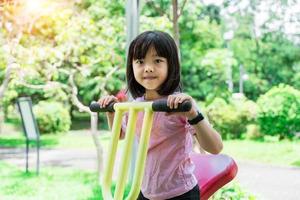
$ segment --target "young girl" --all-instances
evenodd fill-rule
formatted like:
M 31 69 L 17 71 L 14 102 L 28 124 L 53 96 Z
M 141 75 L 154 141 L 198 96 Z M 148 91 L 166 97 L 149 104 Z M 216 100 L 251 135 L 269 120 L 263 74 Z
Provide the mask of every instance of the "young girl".
M 163 98 L 167 99 L 167 103 L 170 108 L 177 108 L 178 104 L 186 100 L 190 100 L 193 104 L 192 108 L 189 112 L 177 113 L 168 113 L 156 112 L 154 116 L 145 168 L 145 172 L 140 194 L 137 200 L 144 200 L 148 199 L 155 200 L 171 199 L 190 200 L 199 200 L 200 193 L 196 178 L 193 174 L 194 166 L 190 158 L 190 154 L 192 151 L 192 135 L 195 135 L 201 147 L 209 153 L 217 154 L 223 149 L 222 141 L 220 136 L 203 116 L 192 97 L 181 92 L 180 75 L 180 66 L 176 44 L 170 35 L 164 32 L 158 31 L 147 31 L 137 36 L 131 43 L 128 51 L 127 70 L 126 74 L 127 78 L 128 89 L 136 102 L 151 101 Z M 106 107 L 111 101 L 118 102 L 117 98 L 113 96 L 104 96 L 98 102 L 101 107 Z M 136 133 L 138 140 L 141 129 L 140 125 L 143 119 L 143 114 L 139 112 Z M 107 113 L 108 121 L 111 128 L 112 126 L 114 113 Z M 126 130 L 126 117 L 125 115 L 122 126 L 122 135 Z

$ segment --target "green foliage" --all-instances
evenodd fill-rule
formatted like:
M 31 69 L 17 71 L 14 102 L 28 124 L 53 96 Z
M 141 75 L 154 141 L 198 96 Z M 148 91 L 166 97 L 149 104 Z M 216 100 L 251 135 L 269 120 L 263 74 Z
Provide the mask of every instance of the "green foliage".
M 221 97 L 227 100 L 231 94 L 229 93 L 227 84 L 226 83 L 230 74 L 230 69 L 234 68 L 237 63 L 233 56 L 232 52 L 225 49 L 213 49 L 208 51 L 202 59 L 200 65 L 202 70 L 193 74 L 198 76 L 198 88 L 194 88 L 194 92 L 200 94 L 206 98 L 206 101 L 210 101 L 216 97 Z
M 4 55 L 4 49 L 3 51 L 2 47 L 0 47 L 0 83 L 2 83 L 2 81 L 4 78 L 5 70 L 6 66 L 7 62 L 6 64 L 6 59 Z M 1 33 L 0 36 L 1 38 Z M 1 45 L 1 41 L 0 43 Z
M 259 126 L 255 124 L 249 124 L 248 126 L 247 124 L 246 130 L 247 128 L 246 135 L 246 139 L 254 139 L 252 140 L 262 139 L 263 137 L 263 136 L 260 131 Z
M 287 137 L 292 137 L 294 133 L 300 131 L 300 91 L 288 85 L 281 84 L 278 86 L 274 87 L 269 91 L 265 94 L 259 97 L 258 101 L 259 109 L 257 120 L 262 132 L 267 135 L 278 135 L 282 138 Z
M 205 110 L 210 120 L 214 126 L 219 132 L 222 136 L 222 138 L 226 139 L 233 138 L 240 138 L 242 134 L 246 132 L 246 128 L 248 124 L 253 123 L 256 117 L 257 107 L 255 103 L 249 100 L 245 99 L 241 99 L 237 100 L 231 99 L 228 104 L 225 100 L 219 98 L 215 98 L 211 104 L 209 104 Z
M 231 54 L 225 50 L 221 50 L 222 44 L 221 29 L 215 22 L 209 23 L 209 19 L 205 18 L 201 20 L 197 19 L 201 16 L 201 10 L 199 5 L 187 5 L 193 14 L 188 13 L 184 13 L 180 22 L 181 35 L 180 35 L 182 62 L 182 80 L 185 91 L 187 92 L 199 100 L 211 99 L 217 96 L 227 97 L 227 91 L 226 86 L 223 82 L 224 78 L 220 80 L 216 79 L 226 68 L 223 63 L 230 64 L 233 59 Z M 223 62 L 218 62 L 223 59 L 226 60 Z M 226 62 L 230 59 L 230 63 Z M 229 57 L 224 58 L 225 55 Z M 199 7 L 199 10 L 195 9 Z M 212 78 L 211 75 L 215 75 Z
M 299 58 L 300 50 L 299 45 L 295 44 L 286 38 L 282 33 L 276 32 L 263 34 L 260 38 L 255 38 L 251 33 L 251 27 L 246 24 L 250 22 L 243 22 L 236 32 L 235 37 L 230 43 L 230 47 L 233 51 L 235 56 L 239 63 L 243 65 L 249 77 L 245 82 L 244 92 L 249 99 L 255 100 L 262 94 L 268 91 L 271 87 L 280 83 L 291 84 L 297 85 L 299 81 L 296 74 L 300 72 L 299 64 L 300 56 Z M 239 80 L 235 79 L 236 83 Z
M 256 200 L 256 198 L 254 195 L 250 194 L 244 190 L 236 183 L 232 184 L 228 185 L 230 186 L 226 186 L 222 188 L 213 195 L 212 200 L 218 200 L 222 199 L 231 200 L 241 200 L 239 199 L 248 200 Z
M 21 38 L 19 43 L 15 45 L 13 54 L 14 60 L 19 67 L 13 71 L 11 80 L 3 101 L 6 112 L 7 113 L 8 108 L 18 96 L 31 96 L 38 100 L 45 100 L 49 99 L 67 104 L 72 104 L 71 95 L 74 88 L 70 80 L 71 74 L 74 75 L 74 83 L 78 89 L 78 98 L 84 105 L 88 105 L 93 100 L 97 100 L 102 92 L 115 93 L 123 87 L 125 80 L 125 70 L 120 66 L 124 66 L 125 56 L 124 14 L 125 9 L 124 2 L 103 0 L 99 1 L 85 0 L 75 4 L 71 3 L 57 9 L 56 12 L 48 12 L 42 13 L 35 20 L 30 20 L 30 15 L 21 27 L 28 31 L 25 31 L 20 34 Z M 4 59 L 0 54 L 0 70 L 9 56 L 3 53 Z M 120 68 L 110 77 L 105 77 L 115 68 Z M 21 7 L 12 7 L 10 13 L 14 13 L 17 9 L 22 10 Z M 39 85 L 38 90 L 25 85 Z M 0 76 L 0 84 L 4 75 L 1 69 Z M 0 29 L 7 33 L 6 26 L 0 28 Z M 21 32 L 16 25 L 15 30 Z M 9 44 L 2 44 L 9 46 Z
M 53 12 L 40 12 L 38 16 L 29 15 L 21 21 L 21 4 L 8 4 L 2 8 L 4 15 L 0 16 L 4 23 L 0 23 L 0 85 L 4 79 L 6 66 L 11 57 L 17 67 L 10 79 L 9 87 L 6 91 L 4 98 L 0 100 L 4 107 L 5 116 L 11 113 L 14 102 L 17 97 L 25 95 L 30 96 L 36 101 L 49 99 L 71 105 L 72 84 L 69 76 L 74 74 L 74 82 L 78 90 L 77 96 L 80 102 L 87 106 L 92 100 L 96 100 L 104 93 L 114 94 L 120 89 L 125 87 L 125 65 L 126 55 L 125 36 L 126 32 L 124 28 L 125 20 L 125 1 L 111 0 L 83 0 L 60 6 Z M 184 90 L 195 98 L 210 103 L 218 96 L 229 102 L 231 94 L 228 90 L 226 82 L 229 75 L 228 70 L 231 66 L 234 86 L 234 93 L 238 88 L 239 76 L 238 65 L 243 65 L 249 77 L 244 83 L 244 93 L 250 100 L 255 100 L 262 94 L 266 92 L 274 85 L 284 83 L 293 85 L 296 89 L 300 89 L 300 51 L 299 44 L 293 43 L 283 34 L 279 32 L 263 32 L 259 37 L 253 34 L 253 15 L 246 12 L 242 15 L 237 12 L 232 14 L 238 24 L 234 37 L 228 44 L 226 50 L 223 37 L 225 24 L 219 16 L 223 8 L 212 5 L 202 5 L 201 1 L 195 0 L 186 1 L 179 19 L 179 24 L 182 79 Z M 172 2 L 167 0 L 160 1 L 148 1 L 141 5 L 140 31 L 157 29 L 165 31 L 173 35 L 172 10 Z M 33 89 L 22 82 L 34 85 L 48 85 L 42 89 Z M 110 78 L 106 77 L 114 68 L 118 69 Z M 13 44 L 17 36 L 20 37 L 20 43 Z M 180 1 L 179 8 L 184 3 Z
M 198 55 L 203 55 L 207 50 L 215 48 L 221 48 L 223 44 L 221 28 L 218 24 L 213 21 L 212 20 L 211 24 L 208 17 L 203 17 L 203 9 L 201 4 L 202 3 L 196 0 L 188 1 L 181 17 L 179 22 L 180 34 L 180 39 L 181 47 L 182 51 L 187 50 L 187 52 L 193 51 L 199 53 Z M 192 59 L 197 61 L 198 57 L 191 57 Z
M 70 129 L 71 121 L 68 109 L 62 104 L 57 102 L 40 101 L 37 105 L 34 106 L 34 111 L 37 121 L 39 129 L 41 134 L 56 133 L 62 132 L 66 132 Z
M 140 20 L 144 22 L 140 25 L 141 32 L 148 30 L 159 30 L 167 32 L 172 35 L 172 23 L 168 20 L 166 16 L 158 17 L 151 17 L 151 18 L 146 16 L 142 16 L 139 18 L 141 18 Z
M 295 71 L 294 77 L 292 79 L 292 83 L 293 87 L 294 87 L 299 90 L 300 90 L 300 62 L 297 62 L 299 63 L 295 63 L 293 66 L 293 70 Z
M 260 51 L 260 55 L 261 69 L 263 74 L 265 78 L 269 81 L 270 85 L 278 85 L 279 83 L 283 83 L 288 84 L 293 77 L 296 70 L 292 67 L 295 63 L 300 61 L 300 50 L 299 46 L 295 45 L 281 34 L 279 33 L 275 33 L 273 34 L 265 34 L 261 42 Z

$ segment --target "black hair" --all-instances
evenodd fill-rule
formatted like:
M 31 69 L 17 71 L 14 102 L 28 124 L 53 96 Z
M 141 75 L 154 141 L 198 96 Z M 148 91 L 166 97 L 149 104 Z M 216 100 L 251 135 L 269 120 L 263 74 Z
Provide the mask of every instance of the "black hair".
M 158 56 L 163 57 L 167 59 L 168 67 L 168 74 L 166 80 L 157 92 L 163 96 L 169 95 L 176 91 L 181 91 L 180 70 L 180 65 L 177 48 L 176 44 L 173 38 L 167 33 L 160 31 L 147 31 L 138 35 L 131 43 L 129 47 L 127 61 L 127 69 L 126 74 L 128 89 L 134 99 L 141 96 L 145 94 L 145 88 L 136 81 L 134 76 L 132 62 L 137 59 L 144 59 L 149 49 L 153 47 L 156 51 Z

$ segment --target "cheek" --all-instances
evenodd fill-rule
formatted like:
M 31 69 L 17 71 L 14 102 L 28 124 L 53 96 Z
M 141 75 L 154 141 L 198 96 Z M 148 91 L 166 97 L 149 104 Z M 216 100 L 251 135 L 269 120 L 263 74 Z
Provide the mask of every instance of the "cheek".
M 139 75 L 140 71 L 136 68 L 133 67 L 133 71 L 134 77 L 137 81 L 139 79 Z
M 168 74 L 168 67 L 166 67 L 162 69 L 164 70 L 161 71 L 161 74 L 163 74 L 165 80 L 167 78 Z

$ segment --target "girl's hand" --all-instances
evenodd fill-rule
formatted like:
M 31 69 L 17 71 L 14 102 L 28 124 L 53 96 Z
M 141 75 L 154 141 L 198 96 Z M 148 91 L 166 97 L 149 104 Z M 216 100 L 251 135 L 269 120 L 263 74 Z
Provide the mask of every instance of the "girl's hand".
M 113 102 L 117 103 L 119 102 L 117 98 L 118 97 L 112 96 L 114 95 L 111 95 L 102 97 L 98 100 L 98 104 L 99 104 L 101 108 L 104 108 L 108 105 Z
M 177 114 L 178 115 L 183 115 L 187 117 L 188 119 L 192 119 L 197 116 L 197 107 L 195 102 L 192 97 L 186 94 L 182 93 L 178 93 L 178 94 L 169 95 L 167 100 L 167 104 L 171 109 L 174 108 L 176 109 L 179 106 L 177 105 L 187 100 L 191 101 L 192 105 L 191 111 L 185 112 L 167 113 L 167 115 Z

